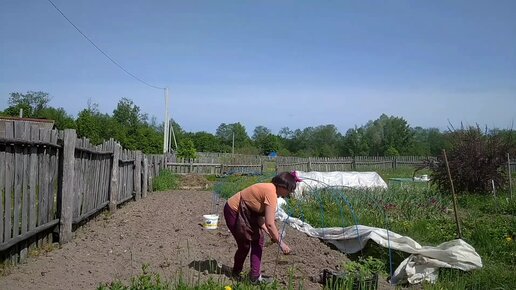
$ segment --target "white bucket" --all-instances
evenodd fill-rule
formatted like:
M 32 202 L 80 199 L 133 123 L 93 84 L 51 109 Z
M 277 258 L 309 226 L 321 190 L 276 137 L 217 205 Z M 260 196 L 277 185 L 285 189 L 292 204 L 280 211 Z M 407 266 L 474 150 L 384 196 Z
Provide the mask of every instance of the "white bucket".
M 218 224 L 218 220 L 219 216 L 214 214 L 209 214 L 211 215 L 203 215 L 204 220 L 203 227 L 206 229 L 216 229 Z

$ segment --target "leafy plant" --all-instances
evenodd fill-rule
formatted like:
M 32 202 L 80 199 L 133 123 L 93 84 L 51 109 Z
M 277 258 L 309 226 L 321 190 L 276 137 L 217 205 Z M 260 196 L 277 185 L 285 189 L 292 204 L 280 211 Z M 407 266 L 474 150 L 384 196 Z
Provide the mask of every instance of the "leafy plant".
M 177 156 L 181 158 L 188 159 L 195 159 L 197 154 L 195 147 L 195 146 L 192 140 L 188 138 L 181 140 L 177 151 Z
M 370 256 L 366 258 L 361 258 L 357 261 L 348 262 L 344 264 L 344 269 L 352 276 L 356 278 L 365 279 L 369 279 L 373 278 L 373 275 L 376 274 L 381 273 L 385 271 L 385 266 L 384 262 L 376 258 Z
M 158 176 L 153 180 L 153 184 L 152 185 L 153 191 L 161 191 L 177 189 L 179 186 L 179 177 L 171 172 L 170 170 L 162 170 Z

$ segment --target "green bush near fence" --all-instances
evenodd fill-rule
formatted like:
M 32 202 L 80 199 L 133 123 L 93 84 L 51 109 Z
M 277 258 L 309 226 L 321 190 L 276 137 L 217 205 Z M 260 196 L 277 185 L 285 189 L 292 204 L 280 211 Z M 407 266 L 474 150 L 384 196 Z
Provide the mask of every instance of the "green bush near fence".
M 173 190 L 178 188 L 179 186 L 180 180 L 178 175 L 172 173 L 171 171 L 167 170 L 164 170 L 160 171 L 159 175 L 155 177 L 152 183 L 152 187 L 153 191 L 160 191 Z

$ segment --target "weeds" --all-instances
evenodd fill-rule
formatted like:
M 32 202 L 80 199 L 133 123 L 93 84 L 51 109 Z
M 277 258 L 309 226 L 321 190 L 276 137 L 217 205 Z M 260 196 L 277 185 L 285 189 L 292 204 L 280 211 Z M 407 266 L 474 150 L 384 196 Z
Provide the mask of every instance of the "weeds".
M 153 181 L 152 187 L 153 191 L 161 191 L 177 189 L 179 186 L 179 180 L 178 176 L 174 174 L 169 170 L 161 170 L 160 173 Z

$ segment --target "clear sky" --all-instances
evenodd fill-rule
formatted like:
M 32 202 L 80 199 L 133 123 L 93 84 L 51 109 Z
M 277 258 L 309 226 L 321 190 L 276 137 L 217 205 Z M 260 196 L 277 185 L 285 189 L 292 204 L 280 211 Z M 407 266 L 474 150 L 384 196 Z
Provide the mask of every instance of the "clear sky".
M 510 129 L 516 120 L 516 1 L 414 1 L 242 1 L 204 1 L 52 0 L 63 13 L 99 47 L 130 72 L 152 85 L 170 88 L 170 114 L 185 130 L 214 132 L 221 123 L 242 122 L 250 135 L 256 126 L 262 125 L 277 133 L 283 126 L 294 130 L 334 123 L 343 135 L 348 129 L 376 119 L 383 113 L 403 118 L 413 127 L 446 129 L 449 124 L 478 124 L 492 128 Z M 5 109 L 10 92 L 45 91 L 52 97 L 51 106 L 62 107 L 75 117 L 90 102 L 98 104 L 101 112 L 111 114 L 121 97 L 129 98 L 144 112 L 162 122 L 165 109 L 163 92 L 140 83 L 115 66 L 74 29 L 47 0 L 1 0 L 0 5 L 0 109 Z

